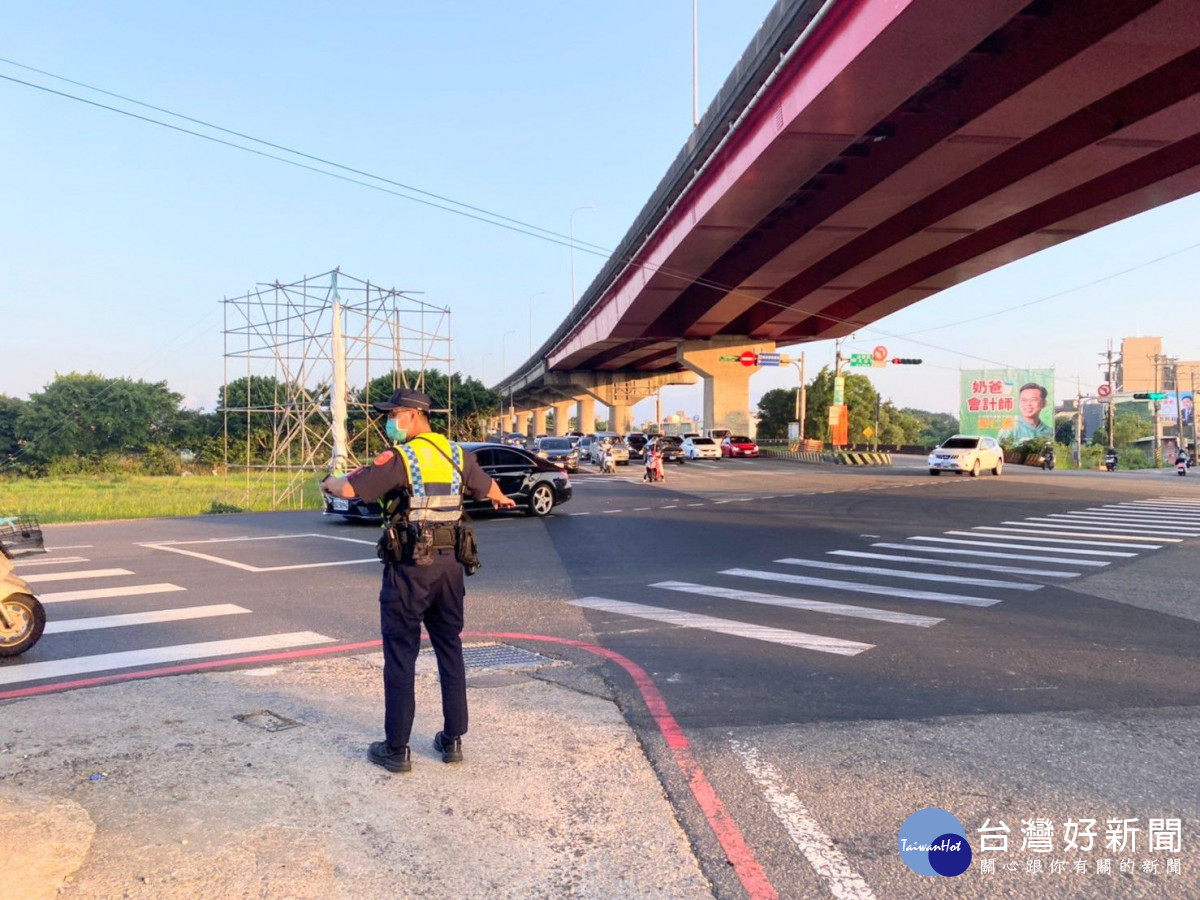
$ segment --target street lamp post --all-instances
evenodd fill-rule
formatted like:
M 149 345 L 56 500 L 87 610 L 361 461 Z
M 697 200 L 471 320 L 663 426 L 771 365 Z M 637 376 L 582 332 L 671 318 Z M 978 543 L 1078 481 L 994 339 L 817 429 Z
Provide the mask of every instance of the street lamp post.
M 575 209 L 570 216 L 570 257 L 571 279 L 571 307 L 574 307 L 576 300 L 575 280 L 573 223 L 575 215 L 579 212 L 588 209 L 594 209 L 594 205 L 589 204 Z

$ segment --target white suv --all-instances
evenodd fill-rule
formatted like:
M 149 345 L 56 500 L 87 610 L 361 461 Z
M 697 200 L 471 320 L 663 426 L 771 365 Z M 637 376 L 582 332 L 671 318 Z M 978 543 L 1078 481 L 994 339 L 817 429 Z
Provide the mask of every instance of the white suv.
M 931 475 L 940 475 L 943 470 L 959 474 L 969 473 L 972 477 L 978 477 L 982 469 L 987 469 L 997 476 L 1002 474 L 1004 464 L 1003 450 L 995 438 L 984 436 L 954 435 L 935 448 L 929 455 L 927 463 Z

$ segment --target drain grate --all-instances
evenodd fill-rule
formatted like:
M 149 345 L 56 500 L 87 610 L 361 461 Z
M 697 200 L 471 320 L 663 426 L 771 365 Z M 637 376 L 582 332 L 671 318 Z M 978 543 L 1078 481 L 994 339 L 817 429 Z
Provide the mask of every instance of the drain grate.
M 296 727 L 301 727 L 302 723 L 280 716 L 268 710 L 261 710 L 253 712 L 234 716 L 235 720 L 251 726 L 260 728 L 268 732 L 277 732 Z
M 466 669 L 499 668 L 518 668 L 537 667 L 558 664 L 560 661 L 516 647 L 500 643 L 464 644 L 463 652 Z M 430 657 L 434 655 L 432 649 L 420 651 L 422 656 Z

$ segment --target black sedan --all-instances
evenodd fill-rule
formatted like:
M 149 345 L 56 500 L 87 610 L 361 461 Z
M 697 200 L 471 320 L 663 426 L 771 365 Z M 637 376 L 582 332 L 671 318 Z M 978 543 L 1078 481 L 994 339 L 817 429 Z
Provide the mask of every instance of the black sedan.
M 567 473 L 561 468 L 525 450 L 494 443 L 461 443 L 462 448 L 474 454 L 481 467 L 498 483 L 505 494 L 517 503 L 517 508 L 532 516 L 546 516 L 554 507 L 571 499 L 573 492 Z M 378 503 L 366 503 L 357 499 L 346 500 L 324 496 L 325 515 L 336 515 L 351 519 L 381 521 L 382 513 Z M 468 513 L 492 512 L 491 502 L 466 499 L 464 506 Z
M 662 456 L 663 462 L 674 462 L 681 465 L 685 463 L 685 456 L 682 444 L 682 440 L 677 436 L 665 435 L 654 439 L 651 443 L 656 447 Z

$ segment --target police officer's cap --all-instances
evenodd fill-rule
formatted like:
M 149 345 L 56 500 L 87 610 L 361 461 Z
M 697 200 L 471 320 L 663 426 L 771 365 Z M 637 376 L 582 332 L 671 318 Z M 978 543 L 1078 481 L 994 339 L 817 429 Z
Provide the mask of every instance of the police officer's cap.
M 409 408 L 428 413 L 432 406 L 432 399 L 428 394 L 412 389 L 404 388 L 395 391 L 388 401 L 373 404 L 374 409 L 381 412 L 387 412 L 399 408 Z

